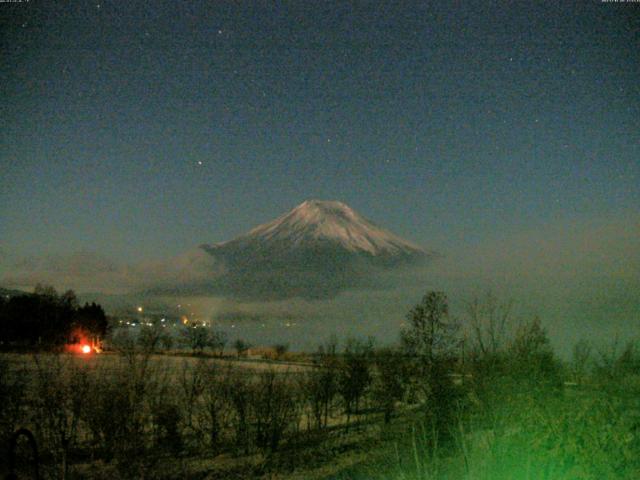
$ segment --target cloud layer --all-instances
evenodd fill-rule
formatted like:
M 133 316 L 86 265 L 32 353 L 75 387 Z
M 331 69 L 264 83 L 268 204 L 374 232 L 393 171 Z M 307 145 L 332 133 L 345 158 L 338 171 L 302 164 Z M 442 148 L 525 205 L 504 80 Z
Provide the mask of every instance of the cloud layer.
M 73 289 L 79 292 L 98 292 L 114 294 L 130 293 L 155 288 L 166 288 L 177 285 L 214 280 L 222 272 L 215 264 L 212 257 L 197 248 L 167 261 L 148 262 L 131 265 L 121 264 L 93 252 L 85 251 L 69 255 L 48 255 L 11 261 L 5 258 L 0 279 L 0 284 L 8 287 L 30 289 L 37 283 L 51 284 L 60 290 Z
M 394 340 L 408 310 L 429 289 L 445 290 L 450 297 L 453 311 L 462 316 L 465 301 L 475 294 L 491 290 L 502 298 L 514 299 L 523 315 L 540 314 L 553 340 L 566 349 L 580 337 L 610 339 L 617 334 L 640 334 L 640 298 L 640 222 L 637 216 L 558 224 L 496 236 L 480 244 L 451 251 L 441 248 L 446 255 L 424 268 L 406 268 L 378 275 L 369 286 L 342 290 L 332 298 L 310 299 L 291 298 L 277 301 L 239 300 L 219 295 L 189 296 L 189 301 L 197 315 L 239 328 L 245 324 L 244 336 L 257 335 L 255 342 L 290 336 L 292 344 L 300 343 L 304 346 L 317 343 L 332 333 L 340 335 L 372 335 Z M 60 290 L 72 288 L 79 292 L 129 293 L 188 284 L 213 285 L 228 273 L 209 256 L 198 248 L 168 261 L 131 265 L 122 265 L 93 253 L 83 252 L 68 256 L 45 256 L 31 259 L 11 260 L 9 255 L 0 256 L 0 286 L 30 289 L 38 282 L 50 283 Z M 188 296 L 182 294 L 158 298 L 168 305 L 184 300 Z M 295 323 L 295 328 L 282 326 Z

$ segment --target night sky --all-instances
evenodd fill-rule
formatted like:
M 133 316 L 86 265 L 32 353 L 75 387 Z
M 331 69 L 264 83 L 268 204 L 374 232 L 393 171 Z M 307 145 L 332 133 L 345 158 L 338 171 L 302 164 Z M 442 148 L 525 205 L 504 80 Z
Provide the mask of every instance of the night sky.
M 76 255 L 99 258 L 104 267 L 172 257 L 199 244 L 227 240 L 290 209 L 308 198 L 341 200 L 365 216 L 412 241 L 456 259 L 474 258 L 473 268 L 459 260 L 455 269 L 460 275 L 537 269 L 556 278 L 558 260 L 573 274 L 583 269 L 632 286 L 639 283 L 640 129 L 640 3 L 554 2 L 282 2 L 124 1 L 62 2 L 33 1 L 1 4 L 0 151 L 0 273 L 7 278 L 34 258 Z

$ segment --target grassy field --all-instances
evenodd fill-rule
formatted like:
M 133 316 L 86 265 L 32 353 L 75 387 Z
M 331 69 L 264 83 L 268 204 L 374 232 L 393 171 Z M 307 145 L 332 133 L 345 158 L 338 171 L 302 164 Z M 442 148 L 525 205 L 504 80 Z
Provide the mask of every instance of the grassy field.
M 456 386 L 456 408 L 446 431 L 435 429 L 427 403 L 400 401 L 390 422 L 386 423 L 370 389 L 357 412 L 347 414 L 339 395 L 334 395 L 326 424 L 317 425 L 307 390 L 310 376 L 321 367 L 268 362 L 169 355 L 130 355 L 108 354 L 90 356 L 2 354 L 3 428 L 25 426 L 35 433 L 40 450 L 41 472 L 44 478 L 164 478 L 383 479 L 624 479 L 640 478 L 640 378 L 631 370 L 605 372 L 595 369 L 579 383 L 548 387 L 540 380 L 532 382 L 516 381 L 507 376 L 495 376 L 487 390 L 468 380 Z M 23 444 L 19 450 L 26 471 L 31 460 Z
M 147 476 L 169 478 L 199 477 L 236 478 L 271 477 L 276 471 L 296 476 L 296 470 L 317 471 L 316 479 L 337 472 L 342 463 L 349 465 L 357 458 L 364 461 L 362 447 L 378 438 L 380 417 L 367 402 L 368 412 L 345 415 L 334 391 L 324 424 L 317 426 L 305 394 L 314 371 L 322 367 L 295 363 L 229 358 L 148 354 L 106 354 L 76 355 L 45 353 L 35 354 L 2 354 L 4 395 L 15 413 L 3 417 L 3 426 L 7 432 L 23 425 L 35 433 L 40 450 L 41 464 L 45 477 L 90 478 L 138 477 Z M 337 452 L 342 452 L 343 461 L 336 462 Z M 24 463 L 31 461 L 26 454 Z

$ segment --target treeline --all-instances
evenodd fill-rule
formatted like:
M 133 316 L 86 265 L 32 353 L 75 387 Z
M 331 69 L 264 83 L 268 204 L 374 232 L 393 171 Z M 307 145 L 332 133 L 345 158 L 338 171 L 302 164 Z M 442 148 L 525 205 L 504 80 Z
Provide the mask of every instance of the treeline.
M 0 297 L 0 344 L 3 348 L 22 347 L 55 348 L 65 344 L 78 342 L 82 339 L 94 339 L 98 340 L 104 337 L 107 331 L 108 324 L 106 315 L 102 307 L 94 303 L 87 303 L 83 306 L 79 305 L 76 295 L 71 289 L 59 295 L 53 287 L 38 284 L 32 294 L 16 295 L 9 298 Z

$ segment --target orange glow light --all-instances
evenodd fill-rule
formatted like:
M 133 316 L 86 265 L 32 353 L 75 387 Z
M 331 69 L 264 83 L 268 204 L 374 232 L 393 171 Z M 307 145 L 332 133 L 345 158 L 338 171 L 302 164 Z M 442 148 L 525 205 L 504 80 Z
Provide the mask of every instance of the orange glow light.
M 88 345 L 83 345 L 81 349 L 82 351 L 82 353 L 87 354 L 91 352 L 91 347 Z

